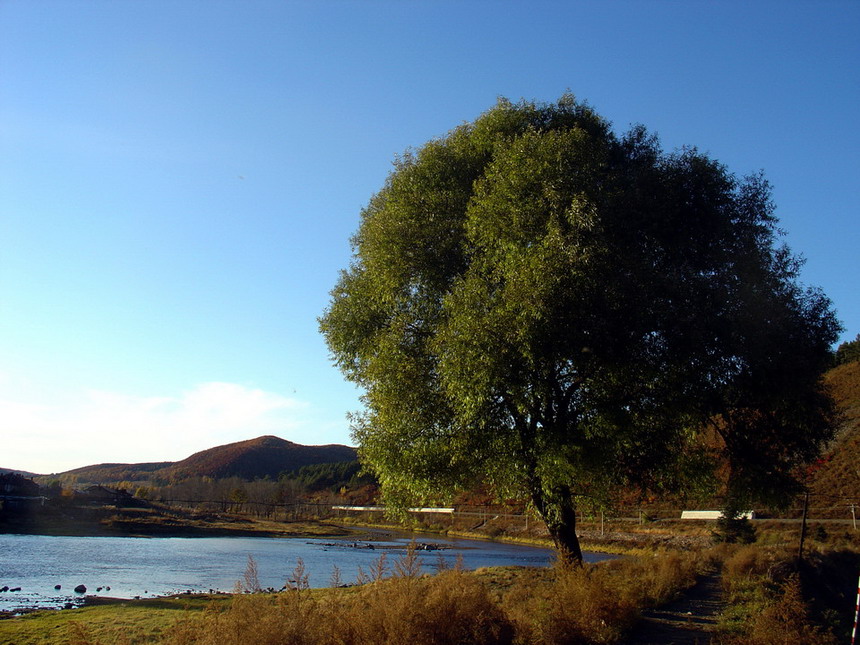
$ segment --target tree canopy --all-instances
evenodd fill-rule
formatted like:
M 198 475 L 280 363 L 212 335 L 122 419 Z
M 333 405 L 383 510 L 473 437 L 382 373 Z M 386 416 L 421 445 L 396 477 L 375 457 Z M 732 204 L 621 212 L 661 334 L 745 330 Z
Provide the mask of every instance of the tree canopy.
M 859 333 L 853 341 L 845 341 L 839 345 L 834 355 L 834 362 L 836 366 L 860 360 L 860 335 Z
M 370 200 L 353 241 L 354 259 L 337 284 L 319 324 L 339 368 L 364 390 L 365 409 L 352 418 L 362 460 L 377 474 L 389 504 L 408 504 L 483 482 L 500 497 L 525 497 L 542 517 L 564 558 L 582 559 L 575 531 L 575 509 L 584 499 L 600 503 L 619 487 L 661 492 L 710 483 L 721 473 L 738 505 L 758 499 L 778 500 L 798 489 L 792 468 L 815 455 L 831 431 L 832 405 L 819 380 L 840 327 L 824 294 L 798 285 L 799 260 L 778 242 L 769 186 L 761 174 L 739 179 L 722 165 L 694 149 L 667 153 L 641 125 L 618 137 L 593 109 L 566 94 L 555 104 L 501 101 L 477 119 L 398 157 L 384 187 Z

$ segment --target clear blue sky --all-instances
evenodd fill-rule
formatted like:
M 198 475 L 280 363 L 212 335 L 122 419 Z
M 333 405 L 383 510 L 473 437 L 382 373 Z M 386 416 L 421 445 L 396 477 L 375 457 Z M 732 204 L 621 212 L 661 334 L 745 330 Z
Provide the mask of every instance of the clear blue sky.
M 808 260 L 801 279 L 830 295 L 851 339 L 860 332 L 860 220 L 858 206 L 860 179 L 860 2 L 846 1 L 706 2 L 308 1 L 0 1 L 0 466 L 47 473 L 104 461 L 177 460 L 201 449 L 266 433 L 308 444 L 350 441 L 345 413 L 359 407 L 358 394 L 331 364 L 316 323 L 339 272 L 350 260 L 349 236 L 357 229 L 360 210 L 383 184 L 395 155 L 476 117 L 502 97 L 553 101 L 568 89 L 611 121 L 619 132 L 638 122 L 659 134 L 666 149 L 695 144 L 740 175 L 763 170 L 772 183 L 786 242 Z

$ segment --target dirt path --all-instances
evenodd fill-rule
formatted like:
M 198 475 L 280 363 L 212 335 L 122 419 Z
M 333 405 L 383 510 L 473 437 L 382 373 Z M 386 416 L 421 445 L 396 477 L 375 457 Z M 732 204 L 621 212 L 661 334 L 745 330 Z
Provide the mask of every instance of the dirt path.
M 660 608 L 643 612 L 643 619 L 625 642 L 629 645 L 704 645 L 711 643 L 718 616 L 724 606 L 721 598 L 722 592 L 718 571 L 713 570 L 700 577 L 696 585 L 690 589 L 679 599 Z

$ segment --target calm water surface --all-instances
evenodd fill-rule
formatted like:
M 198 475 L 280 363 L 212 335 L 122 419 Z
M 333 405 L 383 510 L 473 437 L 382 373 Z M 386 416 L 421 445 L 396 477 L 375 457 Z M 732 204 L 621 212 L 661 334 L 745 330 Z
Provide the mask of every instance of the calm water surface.
M 0 587 L 21 587 L 21 591 L 0 592 L 0 611 L 13 611 L 25 607 L 61 607 L 70 602 L 79 603 L 83 597 L 72 590 L 81 583 L 87 587 L 87 594 L 125 598 L 146 597 L 185 592 L 232 591 L 243 575 L 250 555 L 256 561 L 261 587 L 279 589 L 291 578 L 298 559 L 302 559 L 312 587 L 330 586 L 334 566 L 339 569 L 342 582 L 355 582 L 360 566 L 366 574 L 382 553 L 386 553 L 389 566 L 404 552 L 410 540 L 444 546 L 442 550 L 420 553 L 424 571 L 432 572 L 442 558 L 451 567 L 460 555 L 466 568 L 506 565 L 546 566 L 552 559 L 549 549 L 435 536 L 385 533 L 375 536 L 373 541 L 349 539 L 267 538 L 246 537 L 178 538 L 80 537 L 17 535 L 0 535 Z M 586 554 L 589 562 L 604 558 L 601 554 Z

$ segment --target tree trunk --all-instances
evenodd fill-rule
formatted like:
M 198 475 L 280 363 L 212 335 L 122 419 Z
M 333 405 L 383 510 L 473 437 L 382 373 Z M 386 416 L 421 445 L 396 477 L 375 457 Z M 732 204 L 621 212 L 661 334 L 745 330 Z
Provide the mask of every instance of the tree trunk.
M 539 514 L 544 521 L 555 545 L 559 559 L 564 563 L 578 566 L 582 564 L 583 558 L 579 540 L 576 534 L 576 510 L 569 486 L 562 486 L 553 490 L 551 496 L 547 496 L 540 491 L 533 491 L 533 502 Z
M 570 524 L 562 522 L 552 523 L 547 523 L 547 527 L 555 545 L 560 560 L 565 563 L 576 565 L 582 565 L 583 557 L 578 537 L 575 531 L 575 520 Z

